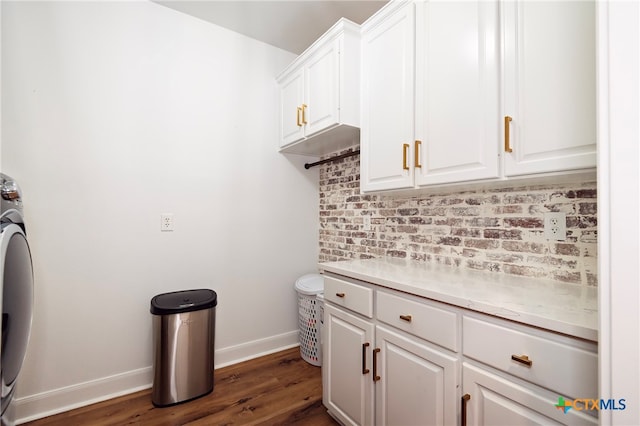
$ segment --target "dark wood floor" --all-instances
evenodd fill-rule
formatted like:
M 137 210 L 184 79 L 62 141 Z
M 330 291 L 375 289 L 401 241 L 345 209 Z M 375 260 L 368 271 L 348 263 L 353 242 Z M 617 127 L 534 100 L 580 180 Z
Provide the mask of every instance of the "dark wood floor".
M 284 425 L 334 426 L 338 424 L 327 414 L 322 402 L 321 369 L 306 363 L 300 356 L 298 347 L 216 370 L 214 376 L 214 390 L 211 394 L 187 403 L 165 408 L 157 408 L 152 405 L 150 390 L 146 390 L 31 422 L 26 424 L 31 426 L 118 425 Z

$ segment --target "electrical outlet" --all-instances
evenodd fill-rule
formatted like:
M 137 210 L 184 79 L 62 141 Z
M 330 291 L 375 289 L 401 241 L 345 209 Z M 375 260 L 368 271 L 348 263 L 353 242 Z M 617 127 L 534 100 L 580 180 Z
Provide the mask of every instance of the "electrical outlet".
M 165 231 L 173 231 L 174 229 L 174 218 L 172 213 L 164 213 L 166 214 L 161 214 L 161 221 L 160 230 L 164 232 Z
M 371 217 L 369 216 L 363 216 L 363 230 L 366 231 L 370 231 L 371 229 Z
M 545 212 L 544 215 L 544 230 L 545 238 L 549 240 L 560 241 L 566 240 L 566 213 L 562 212 Z

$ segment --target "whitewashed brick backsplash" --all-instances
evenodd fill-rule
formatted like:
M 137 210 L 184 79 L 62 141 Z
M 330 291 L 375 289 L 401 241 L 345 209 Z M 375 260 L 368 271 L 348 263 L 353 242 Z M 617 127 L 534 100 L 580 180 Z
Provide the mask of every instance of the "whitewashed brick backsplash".
M 359 155 L 320 166 L 320 262 L 386 256 L 407 258 L 499 273 L 546 278 L 570 283 L 597 286 L 597 214 L 596 181 L 571 185 L 542 185 L 468 191 L 457 190 L 448 194 L 426 195 L 407 197 L 396 195 L 361 195 L 359 191 Z M 545 239 L 543 229 L 543 213 L 561 211 L 567 214 L 567 241 L 549 241 Z M 370 222 L 370 230 L 366 229 L 365 216 Z

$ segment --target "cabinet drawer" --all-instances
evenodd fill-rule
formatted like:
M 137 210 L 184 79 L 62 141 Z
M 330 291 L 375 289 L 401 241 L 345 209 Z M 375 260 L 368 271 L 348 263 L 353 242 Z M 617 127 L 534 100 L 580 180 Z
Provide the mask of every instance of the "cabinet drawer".
M 378 319 L 388 324 L 453 351 L 458 351 L 457 338 L 457 314 L 423 303 L 384 292 L 378 290 L 376 301 L 376 313 Z
M 324 277 L 324 295 L 325 299 L 335 304 L 346 308 L 370 318 L 373 316 L 373 290 L 367 287 L 328 276 Z
M 531 334 L 482 320 L 463 316 L 463 354 L 466 356 L 556 392 L 565 397 L 577 398 L 595 398 L 598 394 L 598 384 L 597 379 L 598 363 L 595 344 L 549 335 L 539 330 L 531 329 Z M 512 355 L 518 357 L 526 355 L 531 362 L 530 366 L 512 359 Z M 564 339 L 566 343 L 559 341 Z

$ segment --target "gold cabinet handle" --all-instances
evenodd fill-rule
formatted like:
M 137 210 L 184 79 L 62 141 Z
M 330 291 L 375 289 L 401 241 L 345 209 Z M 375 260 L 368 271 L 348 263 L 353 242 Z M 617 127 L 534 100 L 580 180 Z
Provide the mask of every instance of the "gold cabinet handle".
M 301 107 L 297 107 L 296 118 L 297 126 L 300 127 L 302 126 L 301 119 L 302 108 Z
M 461 426 L 466 426 L 467 422 L 467 403 L 471 398 L 470 394 L 466 394 L 461 397 Z
M 513 119 L 509 116 L 505 116 L 504 119 L 504 148 L 505 152 L 511 153 L 512 149 L 510 145 L 510 123 Z
M 362 344 L 362 373 L 363 375 L 368 374 L 370 370 L 367 368 L 366 367 L 366 348 L 370 346 L 371 345 L 367 342 Z
M 410 315 L 400 315 L 399 318 L 405 321 L 410 322 L 412 321 L 412 316 Z
M 345 297 L 345 293 L 339 292 L 340 293 L 336 293 L 336 296 L 340 298 L 344 298 Z
M 306 104 L 302 104 L 302 124 L 305 125 L 307 124 L 306 115 L 306 110 L 307 106 Z
M 403 170 L 409 170 L 409 166 L 407 162 L 408 156 L 409 144 L 403 144 Z
M 528 367 L 532 367 L 532 362 L 527 355 L 511 355 L 511 359 L 524 365 Z
M 382 350 L 379 348 L 375 348 L 373 351 L 373 381 L 375 382 L 380 380 L 381 378 L 377 373 L 377 354 Z
M 420 151 L 421 143 L 423 143 L 419 140 L 416 140 L 414 146 L 414 167 L 417 168 L 421 168 L 420 159 Z

